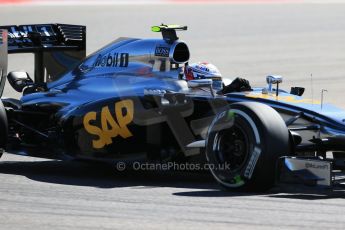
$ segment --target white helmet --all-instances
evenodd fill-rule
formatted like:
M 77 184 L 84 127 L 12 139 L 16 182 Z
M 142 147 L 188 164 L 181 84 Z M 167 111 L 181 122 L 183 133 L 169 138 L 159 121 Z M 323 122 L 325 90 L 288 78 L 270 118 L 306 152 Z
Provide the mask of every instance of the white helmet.
M 197 62 L 199 63 L 195 63 L 188 65 L 186 65 L 184 70 L 185 80 L 190 81 L 188 80 L 205 79 L 212 79 L 213 83 L 212 85 L 215 90 L 221 90 L 223 87 L 222 80 L 222 76 L 220 72 L 216 66 L 210 63 L 204 62 Z

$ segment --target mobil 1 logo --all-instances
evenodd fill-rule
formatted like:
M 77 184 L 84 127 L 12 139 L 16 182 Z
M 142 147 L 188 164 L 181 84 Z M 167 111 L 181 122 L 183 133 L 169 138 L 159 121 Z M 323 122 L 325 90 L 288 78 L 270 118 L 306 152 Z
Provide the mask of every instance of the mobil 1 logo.
M 127 53 L 119 53 L 115 52 L 113 53 L 109 53 L 106 55 L 99 55 L 96 60 L 94 64 L 95 67 L 128 67 L 129 59 L 129 54 Z

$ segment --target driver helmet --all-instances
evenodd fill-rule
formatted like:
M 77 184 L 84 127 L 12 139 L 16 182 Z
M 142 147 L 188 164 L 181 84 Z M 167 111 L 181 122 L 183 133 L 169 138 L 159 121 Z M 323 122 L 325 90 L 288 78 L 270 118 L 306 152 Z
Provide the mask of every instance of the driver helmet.
M 206 62 L 200 62 L 196 63 L 188 64 L 185 66 L 184 73 L 186 82 L 187 81 L 191 80 L 204 79 L 212 79 L 212 85 L 213 89 L 217 90 L 221 90 L 223 87 L 222 80 L 222 76 L 220 72 L 216 66 L 210 63 Z

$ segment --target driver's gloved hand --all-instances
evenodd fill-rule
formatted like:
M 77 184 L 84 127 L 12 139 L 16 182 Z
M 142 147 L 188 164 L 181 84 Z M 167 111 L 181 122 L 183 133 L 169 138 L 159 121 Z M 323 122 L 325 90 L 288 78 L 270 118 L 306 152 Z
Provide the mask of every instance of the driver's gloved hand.
M 236 79 L 232 81 L 232 83 L 228 85 L 223 87 L 223 89 L 217 94 L 224 94 L 233 92 L 250 91 L 253 89 L 251 87 L 249 81 L 243 78 L 236 78 Z

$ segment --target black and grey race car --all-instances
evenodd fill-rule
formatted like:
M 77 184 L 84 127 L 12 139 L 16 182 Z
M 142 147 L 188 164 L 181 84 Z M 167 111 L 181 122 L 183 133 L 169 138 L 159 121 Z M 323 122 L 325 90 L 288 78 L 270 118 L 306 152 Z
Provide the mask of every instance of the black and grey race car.
M 278 179 L 286 175 L 311 185 L 330 186 L 338 183 L 333 170 L 344 170 L 345 132 L 345 112 L 332 105 L 302 97 L 305 88 L 292 87 L 290 93 L 278 88 L 282 81 L 281 76 L 271 75 L 266 78 L 267 86 L 260 88 L 241 88 L 217 92 L 213 89 L 214 79 L 196 79 L 187 82 L 183 77 L 183 68 L 189 60 L 190 53 L 187 44 L 177 38 L 176 31 L 188 29 L 183 26 L 153 26 L 152 31 L 162 33 L 162 38 L 151 39 L 119 38 L 85 58 L 86 30 L 84 26 L 60 24 L 42 24 L 38 25 L 0 26 L 0 46 L 1 96 L 7 79 L 14 89 L 24 95 L 19 99 L 1 97 L 0 108 L 0 142 L 1 152 L 61 160 L 79 159 L 110 162 L 190 162 L 198 159 L 201 164 L 208 164 L 213 177 L 224 187 L 233 190 L 261 191 L 271 188 Z M 11 71 L 7 73 L 7 56 L 12 53 L 35 53 L 35 72 L 33 80 L 26 72 Z M 327 152 L 333 152 L 333 158 L 329 159 Z

